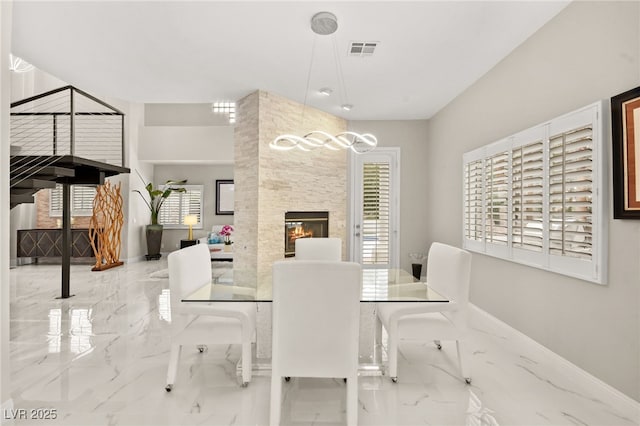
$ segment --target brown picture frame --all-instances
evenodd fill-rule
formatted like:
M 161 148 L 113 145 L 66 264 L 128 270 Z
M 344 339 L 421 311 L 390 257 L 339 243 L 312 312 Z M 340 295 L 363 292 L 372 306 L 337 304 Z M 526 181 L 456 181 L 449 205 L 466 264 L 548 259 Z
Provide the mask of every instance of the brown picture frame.
M 611 113 L 613 168 L 613 193 L 614 219 L 640 219 L 640 86 L 611 98 Z

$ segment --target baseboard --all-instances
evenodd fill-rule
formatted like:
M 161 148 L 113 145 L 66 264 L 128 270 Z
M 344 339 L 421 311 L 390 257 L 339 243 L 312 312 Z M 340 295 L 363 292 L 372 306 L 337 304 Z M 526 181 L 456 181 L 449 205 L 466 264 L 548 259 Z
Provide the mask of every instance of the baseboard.
M 627 395 L 578 366 L 548 348 L 527 335 L 514 328 L 473 304 L 469 304 L 472 311 L 488 320 L 504 330 L 505 334 L 511 334 L 517 338 L 524 340 L 528 343 L 536 347 L 546 356 L 550 358 L 553 362 L 562 367 L 575 373 L 580 377 L 591 385 L 604 389 L 605 391 L 629 406 L 633 410 L 640 410 L 640 402 Z

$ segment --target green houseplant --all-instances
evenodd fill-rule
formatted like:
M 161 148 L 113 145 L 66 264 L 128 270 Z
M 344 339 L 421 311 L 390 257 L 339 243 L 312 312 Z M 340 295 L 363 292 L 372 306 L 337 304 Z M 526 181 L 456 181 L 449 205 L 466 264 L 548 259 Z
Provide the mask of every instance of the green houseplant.
M 145 188 L 147 192 L 148 198 L 139 190 L 132 190 L 139 194 L 149 209 L 151 216 L 151 224 L 146 226 L 146 231 L 147 249 L 148 253 L 146 256 L 147 260 L 160 258 L 160 254 L 163 226 L 158 223 L 159 212 L 166 199 L 170 196 L 172 192 L 186 192 L 186 189 L 180 186 L 186 184 L 187 180 L 169 180 L 160 188 L 154 188 L 152 182 L 146 183 Z M 142 177 L 138 172 L 138 176 L 145 183 Z

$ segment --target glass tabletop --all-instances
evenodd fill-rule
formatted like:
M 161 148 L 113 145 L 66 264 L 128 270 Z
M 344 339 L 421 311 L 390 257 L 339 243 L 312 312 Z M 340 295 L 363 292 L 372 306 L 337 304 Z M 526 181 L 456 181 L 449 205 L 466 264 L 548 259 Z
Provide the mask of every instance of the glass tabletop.
M 408 272 L 398 269 L 362 269 L 363 278 L 361 296 L 361 302 L 448 302 L 447 298 L 439 294 L 425 283 L 416 279 Z M 271 294 L 262 292 L 259 297 L 255 288 L 238 286 L 233 283 L 231 269 L 226 277 L 219 277 L 181 300 L 185 302 L 272 302 Z

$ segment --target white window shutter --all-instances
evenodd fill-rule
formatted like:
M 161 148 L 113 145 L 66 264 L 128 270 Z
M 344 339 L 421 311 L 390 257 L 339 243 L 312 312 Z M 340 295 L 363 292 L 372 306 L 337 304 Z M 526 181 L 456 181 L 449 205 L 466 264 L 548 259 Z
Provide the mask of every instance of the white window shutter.
M 605 283 L 607 258 L 605 165 L 603 151 L 602 103 L 596 103 L 531 128 L 505 139 L 463 154 L 463 244 L 466 249 L 598 283 Z M 482 225 L 482 233 L 476 230 Z

